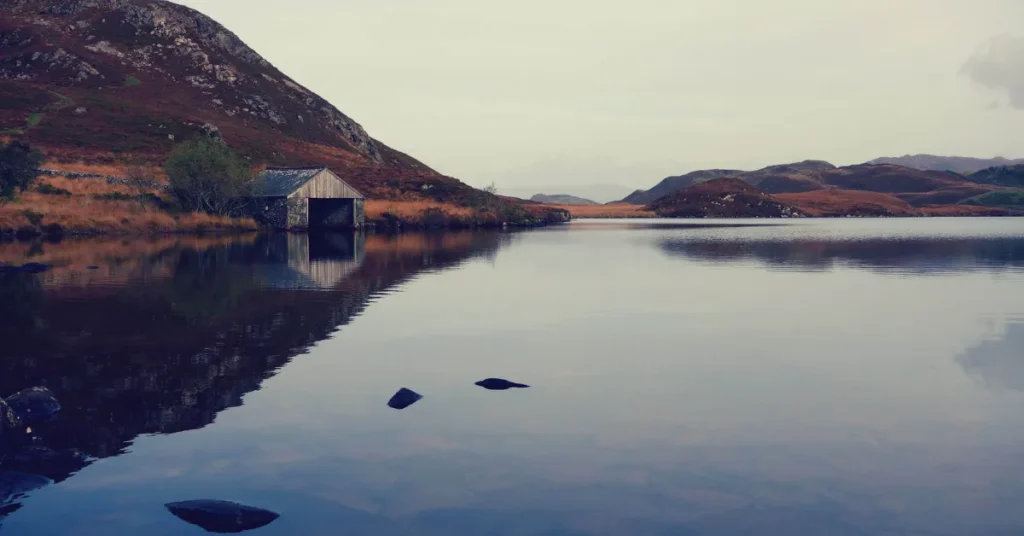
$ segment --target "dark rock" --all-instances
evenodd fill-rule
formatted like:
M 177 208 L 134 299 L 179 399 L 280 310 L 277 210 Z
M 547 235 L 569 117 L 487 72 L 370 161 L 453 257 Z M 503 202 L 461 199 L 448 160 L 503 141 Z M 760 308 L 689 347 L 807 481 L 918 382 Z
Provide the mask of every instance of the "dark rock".
M 29 424 L 47 421 L 55 417 L 62 407 L 50 390 L 44 387 L 33 387 L 19 392 L 4 399 L 6 403 L 22 422 Z
M 93 266 L 95 265 L 86 267 L 87 270 L 98 270 L 99 268 L 99 266 Z
M 477 382 L 474 384 L 489 390 L 506 390 L 514 388 L 528 388 L 528 385 L 508 381 L 503 379 L 493 378 L 489 378 Z
M 45 264 L 32 262 L 25 264 L 20 267 L 20 271 L 27 273 L 42 273 L 50 270 L 53 266 Z
M 169 511 L 180 519 L 214 533 L 238 533 L 266 526 L 278 518 L 279 514 L 270 511 L 226 501 L 214 500 L 190 500 L 181 502 L 169 503 L 165 505 Z
M 19 428 L 22 426 L 22 422 L 18 416 L 8 404 L 4 400 L 0 400 L 0 437 L 4 436 L 9 430 Z
M 408 407 L 420 400 L 423 396 L 411 390 L 405 388 L 401 388 L 388 402 L 387 405 L 392 408 L 400 410 Z

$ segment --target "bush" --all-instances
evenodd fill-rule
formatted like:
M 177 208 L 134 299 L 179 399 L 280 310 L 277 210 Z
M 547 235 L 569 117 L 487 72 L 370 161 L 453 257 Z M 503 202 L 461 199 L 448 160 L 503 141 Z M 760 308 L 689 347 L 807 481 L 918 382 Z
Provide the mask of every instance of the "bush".
M 19 141 L 13 141 L 5 145 L 0 141 L 0 203 L 14 199 L 18 192 L 28 189 L 39 175 L 39 168 L 43 159 L 40 152 L 32 148 L 29 144 Z
M 171 190 L 184 210 L 204 212 L 217 215 L 230 215 L 246 204 L 254 193 L 253 177 L 248 165 L 228 147 L 211 139 L 197 138 L 174 148 L 165 165 L 165 171 L 169 179 Z

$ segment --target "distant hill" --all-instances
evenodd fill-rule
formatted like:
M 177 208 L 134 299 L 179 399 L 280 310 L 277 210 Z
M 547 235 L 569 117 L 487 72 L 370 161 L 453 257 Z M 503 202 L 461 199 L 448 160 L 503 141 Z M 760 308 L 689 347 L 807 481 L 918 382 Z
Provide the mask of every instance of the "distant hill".
M 801 162 L 770 166 L 754 171 L 723 169 L 698 170 L 679 176 L 667 177 L 649 190 L 637 190 L 622 200 L 622 202 L 636 204 L 649 204 L 658 198 L 686 187 L 716 179 L 728 177 L 738 178 L 769 193 L 786 193 L 808 191 L 822 188 L 814 180 L 815 175 L 826 170 L 835 169 L 835 166 L 827 162 L 815 160 L 808 160 Z
M 565 205 L 600 205 L 597 202 L 567 194 L 536 194 L 530 198 L 530 200 L 539 203 Z
M 989 159 L 968 157 L 946 156 L 941 156 L 925 154 L 907 155 L 899 157 L 883 157 L 872 160 L 866 164 L 891 164 L 920 170 L 939 171 L 948 171 L 963 174 L 971 174 L 982 170 L 986 168 L 1016 165 L 1024 164 L 1024 159 L 1017 159 L 1013 160 L 999 157 Z
M 524 199 L 528 199 L 538 192 L 560 192 L 601 203 L 606 203 L 620 200 L 633 189 L 628 186 L 624 186 L 620 184 L 604 183 L 564 183 L 560 181 L 553 181 L 548 183 L 538 182 L 524 182 L 520 184 L 509 181 L 515 186 L 508 186 L 504 183 L 499 181 L 498 194 Z
M 620 202 L 642 205 L 646 205 L 663 196 L 690 186 L 715 179 L 733 176 L 743 173 L 743 171 L 726 169 L 712 169 L 691 172 L 683 175 L 667 177 L 649 190 L 637 190 L 624 198 Z
M 719 178 L 693 185 L 659 198 L 645 208 L 663 217 L 692 218 L 742 218 L 746 217 L 771 218 L 799 217 L 803 214 L 799 209 L 782 202 L 739 179 L 733 178 Z
M 1024 165 L 1015 165 L 1013 166 L 1004 166 L 987 168 L 967 176 L 966 179 L 977 184 L 983 184 L 1006 187 L 1020 188 L 1024 188 Z
M 952 205 L 997 189 L 1001 186 L 1012 186 L 1017 179 L 1016 168 L 991 170 L 972 179 L 953 172 L 915 169 L 891 164 L 863 164 L 838 168 L 824 161 L 809 160 L 802 162 L 770 166 L 753 171 L 720 170 L 716 169 L 691 172 L 685 175 L 665 179 L 650 190 L 633 192 L 624 202 L 650 205 L 654 200 L 683 188 L 725 176 L 743 181 L 770 195 L 803 193 L 830 190 L 838 190 L 826 196 L 819 196 L 820 200 L 834 207 L 842 206 L 859 207 L 858 213 L 869 213 L 875 210 L 865 196 L 852 195 L 847 204 L 837 202 L 836 197 L 848 192 L 871 192 L 885 194 L 898 203 L 903 202 L 916 207 L 931 205 Z M 895 205 L 890 205 L 884 212 L 891 215 L 902 211 Z

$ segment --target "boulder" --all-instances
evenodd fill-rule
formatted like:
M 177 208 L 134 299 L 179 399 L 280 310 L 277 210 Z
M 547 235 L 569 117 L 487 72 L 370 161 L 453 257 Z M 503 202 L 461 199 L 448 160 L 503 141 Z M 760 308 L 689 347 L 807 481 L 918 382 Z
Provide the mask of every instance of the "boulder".
M 203 499 L 169 503 L 165 506 L 172 514 L 189 523 L 214 533 L 238 533 L 266 526 L 278 518 L 279 514 L 266 510 L 227 501 Z
M 25 273 L 42 273 L 49 270 L 53 267 L 46 264 L 31 262 L 33 263 L 28 263 L 21 266 L 20 270 Z
M 402 387 L 386 404 L 391 408 L 400 410 L 408 407 L 420 400 L 423 396 L 411 390 Z
M 61 406 L 51 391 L 44 387 L 33 387 L 19 392 L 4 399 L 6 403 L 17 417 L 25 424 L 31 424 L 51 420 L 59 413 Z
M 7 434 L 9 430 L 20 428 L 23 424 L 18 416 L 14 411 L 4 400 L 0 399 L 0 437 L 1 437 Z
M 489 390 L 506 390 L 514 388 L 528 388 L 528 385 L 517 383 L 502 379 L 496 378 L 490 378 L 476 382 L 474 384 Z

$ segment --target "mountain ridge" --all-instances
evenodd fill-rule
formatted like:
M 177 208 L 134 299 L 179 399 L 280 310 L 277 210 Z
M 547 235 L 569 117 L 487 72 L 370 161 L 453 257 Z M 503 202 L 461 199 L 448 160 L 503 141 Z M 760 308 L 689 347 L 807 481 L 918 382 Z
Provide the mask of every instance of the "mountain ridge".
M 109 161 L 128 154 L 158 163 L 176 143 L 194 135 L 215 133 L 256 166 L 326 165 L 371 197 L 464 197 L 473 191 L 470 187 L 373 138 L 358 122 L 278 69 L 221 24 L 196 10 L 163 0 L 9 0 L 0 11 L 0 137 L 22 139 L 43 148 L 51 158 L 69 161 Z

